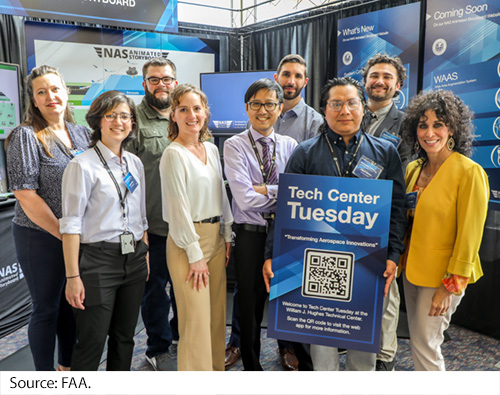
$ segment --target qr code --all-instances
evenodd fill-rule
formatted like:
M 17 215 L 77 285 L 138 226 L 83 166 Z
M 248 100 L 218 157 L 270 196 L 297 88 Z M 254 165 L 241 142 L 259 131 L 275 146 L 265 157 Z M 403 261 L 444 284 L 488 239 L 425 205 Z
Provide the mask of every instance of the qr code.
M 342 301 L 350 301 L 352 296 L 352 282 L 355 257 L 353 253 L 339 251 L 310 249 L 306 249 L 304 255 L 304 266 L 302 290 L 302 295 L 308 297 L 324 298 Z

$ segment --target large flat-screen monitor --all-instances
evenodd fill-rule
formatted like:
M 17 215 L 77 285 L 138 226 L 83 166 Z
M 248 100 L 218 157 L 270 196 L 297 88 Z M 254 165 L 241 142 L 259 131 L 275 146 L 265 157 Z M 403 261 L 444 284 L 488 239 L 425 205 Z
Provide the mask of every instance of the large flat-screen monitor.
M 20 80 L 19 65 L 15 64 L 5 63 L 0 62 L 0 140 L 4 140 L 16 126 L 20 124 L 21 120 L 21 107 Z
M 269 78 L 274 80 L 275 71 L 250 71 L 246 72 L 232 72 L 200 73 L 200 87 L 207 96 L 208 104 L 210 108 L 211 116 L 209 127 L 214 135 L 223 134 L 232 134 L 240 132 L 246 129 L 248 118 L 245 110 L 244 99 L 245 93 L 250 85 L 254 82 L 262 78 Z

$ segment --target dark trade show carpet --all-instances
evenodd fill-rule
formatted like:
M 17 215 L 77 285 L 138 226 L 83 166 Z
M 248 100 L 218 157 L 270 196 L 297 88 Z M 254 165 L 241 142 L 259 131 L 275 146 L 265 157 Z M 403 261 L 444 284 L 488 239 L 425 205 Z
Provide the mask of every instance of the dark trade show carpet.
M 456 325 L 451 325 L 448 330 L 449 340 L 445 341 L 442 347 L 447 370 L 454 371 L 500 371 L 500 340 L 474 332 Z M 34 367 L 28 344 L 27 333 L 27 326 L 26 326 L 0 340 L 0 371 L 33 371 Z M 398 329 L 398 351 L 395 362 L 395 371 L 409 371 L 414 370 L 411 357 L 405 313 L 401 311 L 400 322 Z M 261 363 L 264 370 L 275 371 L 283 370 L 281 366 L 276 339 L 267 338 L 265 327 L 261 333 Z M 132 364 L 132 370 L 145 371 L 153 370 L 145 358 L 146 342 L 146 336 L 143 324 L 139 321 L 136 330 L 134 354 Z M 228 324 L 226 332 L 226 339 L 228 339 L 231 332 L 232 293 L 228 293 L 228 303 L 227 307 Z M 241 359 L 231 370 L 243 370 Z M 99 370 L 105 370 L 105 353 Z M 345 366 L 344 356 L 341 356 L 341 369 Z M 266 321 L 263 326 L 267 325 Z

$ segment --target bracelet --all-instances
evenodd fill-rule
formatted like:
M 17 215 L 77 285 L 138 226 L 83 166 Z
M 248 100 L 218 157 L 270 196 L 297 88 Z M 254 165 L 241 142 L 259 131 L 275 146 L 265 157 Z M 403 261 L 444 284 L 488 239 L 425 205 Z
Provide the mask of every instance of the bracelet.
M 76 275 L 67 277 L 65 278 L 68 279 L 80 277 L 80 274 Z

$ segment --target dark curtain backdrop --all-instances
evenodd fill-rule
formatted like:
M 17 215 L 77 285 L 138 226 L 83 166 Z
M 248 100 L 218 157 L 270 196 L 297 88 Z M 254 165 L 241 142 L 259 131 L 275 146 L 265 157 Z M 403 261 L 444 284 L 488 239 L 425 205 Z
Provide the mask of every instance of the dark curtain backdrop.
M 386 8 L 412 3 L 417 1 L 391 0 L 369 0 L 367 1 L 352 1 L 339 6 L 333 6 L 325 10 L 317 11 L 317 15 L 311 15 L 305 19 L 292 18 L 251 26 L 252 30 L 242 34 L 244 41 L 242 58 L 246 61 L 243 65 L 243 70 L 253 70 L 276 69 L 282 57 L 291 53 L 297 53 L 304 57 L 308 65 L 309 81 L 306 91 L 306 102 L 319 111 L 320 93 L 321 88 L 329 78 L 336 76 L 336 51 L 337 23 L 338 19 L 366 13 Z
M 24 18 L 22 17 L 0 14 L 0 61 L 3 62 L 19 64 L 20 65 L 21 79 L 23 79 L 27 72 L 26 67 L 25 39 L 24 30 Z M 24 84 L 21 82 L 21 102 L 24 103 L 23 96 Z
M 24 68 L 25 58 L 25 48 L 24 41 L 25 43 L 24 30 L 24 22 L 22 17 L 0 14 L 0 61 L 19 64 Z

